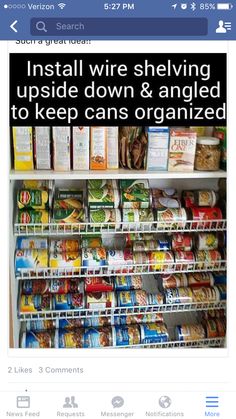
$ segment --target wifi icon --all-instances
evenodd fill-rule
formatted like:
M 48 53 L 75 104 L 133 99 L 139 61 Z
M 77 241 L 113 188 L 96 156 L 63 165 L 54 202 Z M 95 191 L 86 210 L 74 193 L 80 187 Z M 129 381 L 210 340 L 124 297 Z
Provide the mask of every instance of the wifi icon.
M 64 3 L 59 3 L 58 6 L 61 10 L 65 8 L 64 7 L 67 5 Z

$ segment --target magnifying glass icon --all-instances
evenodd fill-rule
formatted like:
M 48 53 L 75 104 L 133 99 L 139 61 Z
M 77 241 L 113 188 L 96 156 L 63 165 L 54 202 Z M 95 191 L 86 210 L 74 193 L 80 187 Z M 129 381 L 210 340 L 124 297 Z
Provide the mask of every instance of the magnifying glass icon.
M 47 31 L 46 27 L 45 22 L 41 21 L 38 21 L 36 24 L 36 28 L 38 31 L 42 31 L 47 32 Z

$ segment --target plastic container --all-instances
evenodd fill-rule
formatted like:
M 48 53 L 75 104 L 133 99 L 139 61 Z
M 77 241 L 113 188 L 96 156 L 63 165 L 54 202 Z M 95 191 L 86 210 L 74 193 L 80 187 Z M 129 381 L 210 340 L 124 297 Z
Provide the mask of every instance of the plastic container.
M 220 140 L 216 138 L 212 137 L 198 137 L 197 142 L 195 160 L 195 170 L 206 171 L 214 171 L 219 170 L 220 166 L 220 159 L 221 155 L 220 144 Z

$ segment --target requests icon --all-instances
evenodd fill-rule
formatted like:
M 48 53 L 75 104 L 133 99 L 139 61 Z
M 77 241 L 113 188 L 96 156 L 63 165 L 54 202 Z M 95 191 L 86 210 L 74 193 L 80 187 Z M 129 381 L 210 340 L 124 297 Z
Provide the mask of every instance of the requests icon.
M 113 408 L 121 408 L 124 404 L 124 399 L 120 396 L 117 396 L 113 397 L 111 401 Z

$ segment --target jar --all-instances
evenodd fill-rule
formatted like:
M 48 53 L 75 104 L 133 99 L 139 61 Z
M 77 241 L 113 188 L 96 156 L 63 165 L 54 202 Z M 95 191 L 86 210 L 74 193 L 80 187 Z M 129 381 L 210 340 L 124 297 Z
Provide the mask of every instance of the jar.
M 212 137 L 197 137 L 197 142 L 195 160 L 195 169 L 198 170 L 210 171 L 219 170 L 220 164 L 220 157 L 221 153 L 220 148 L 220 140 L 216 138 Z

